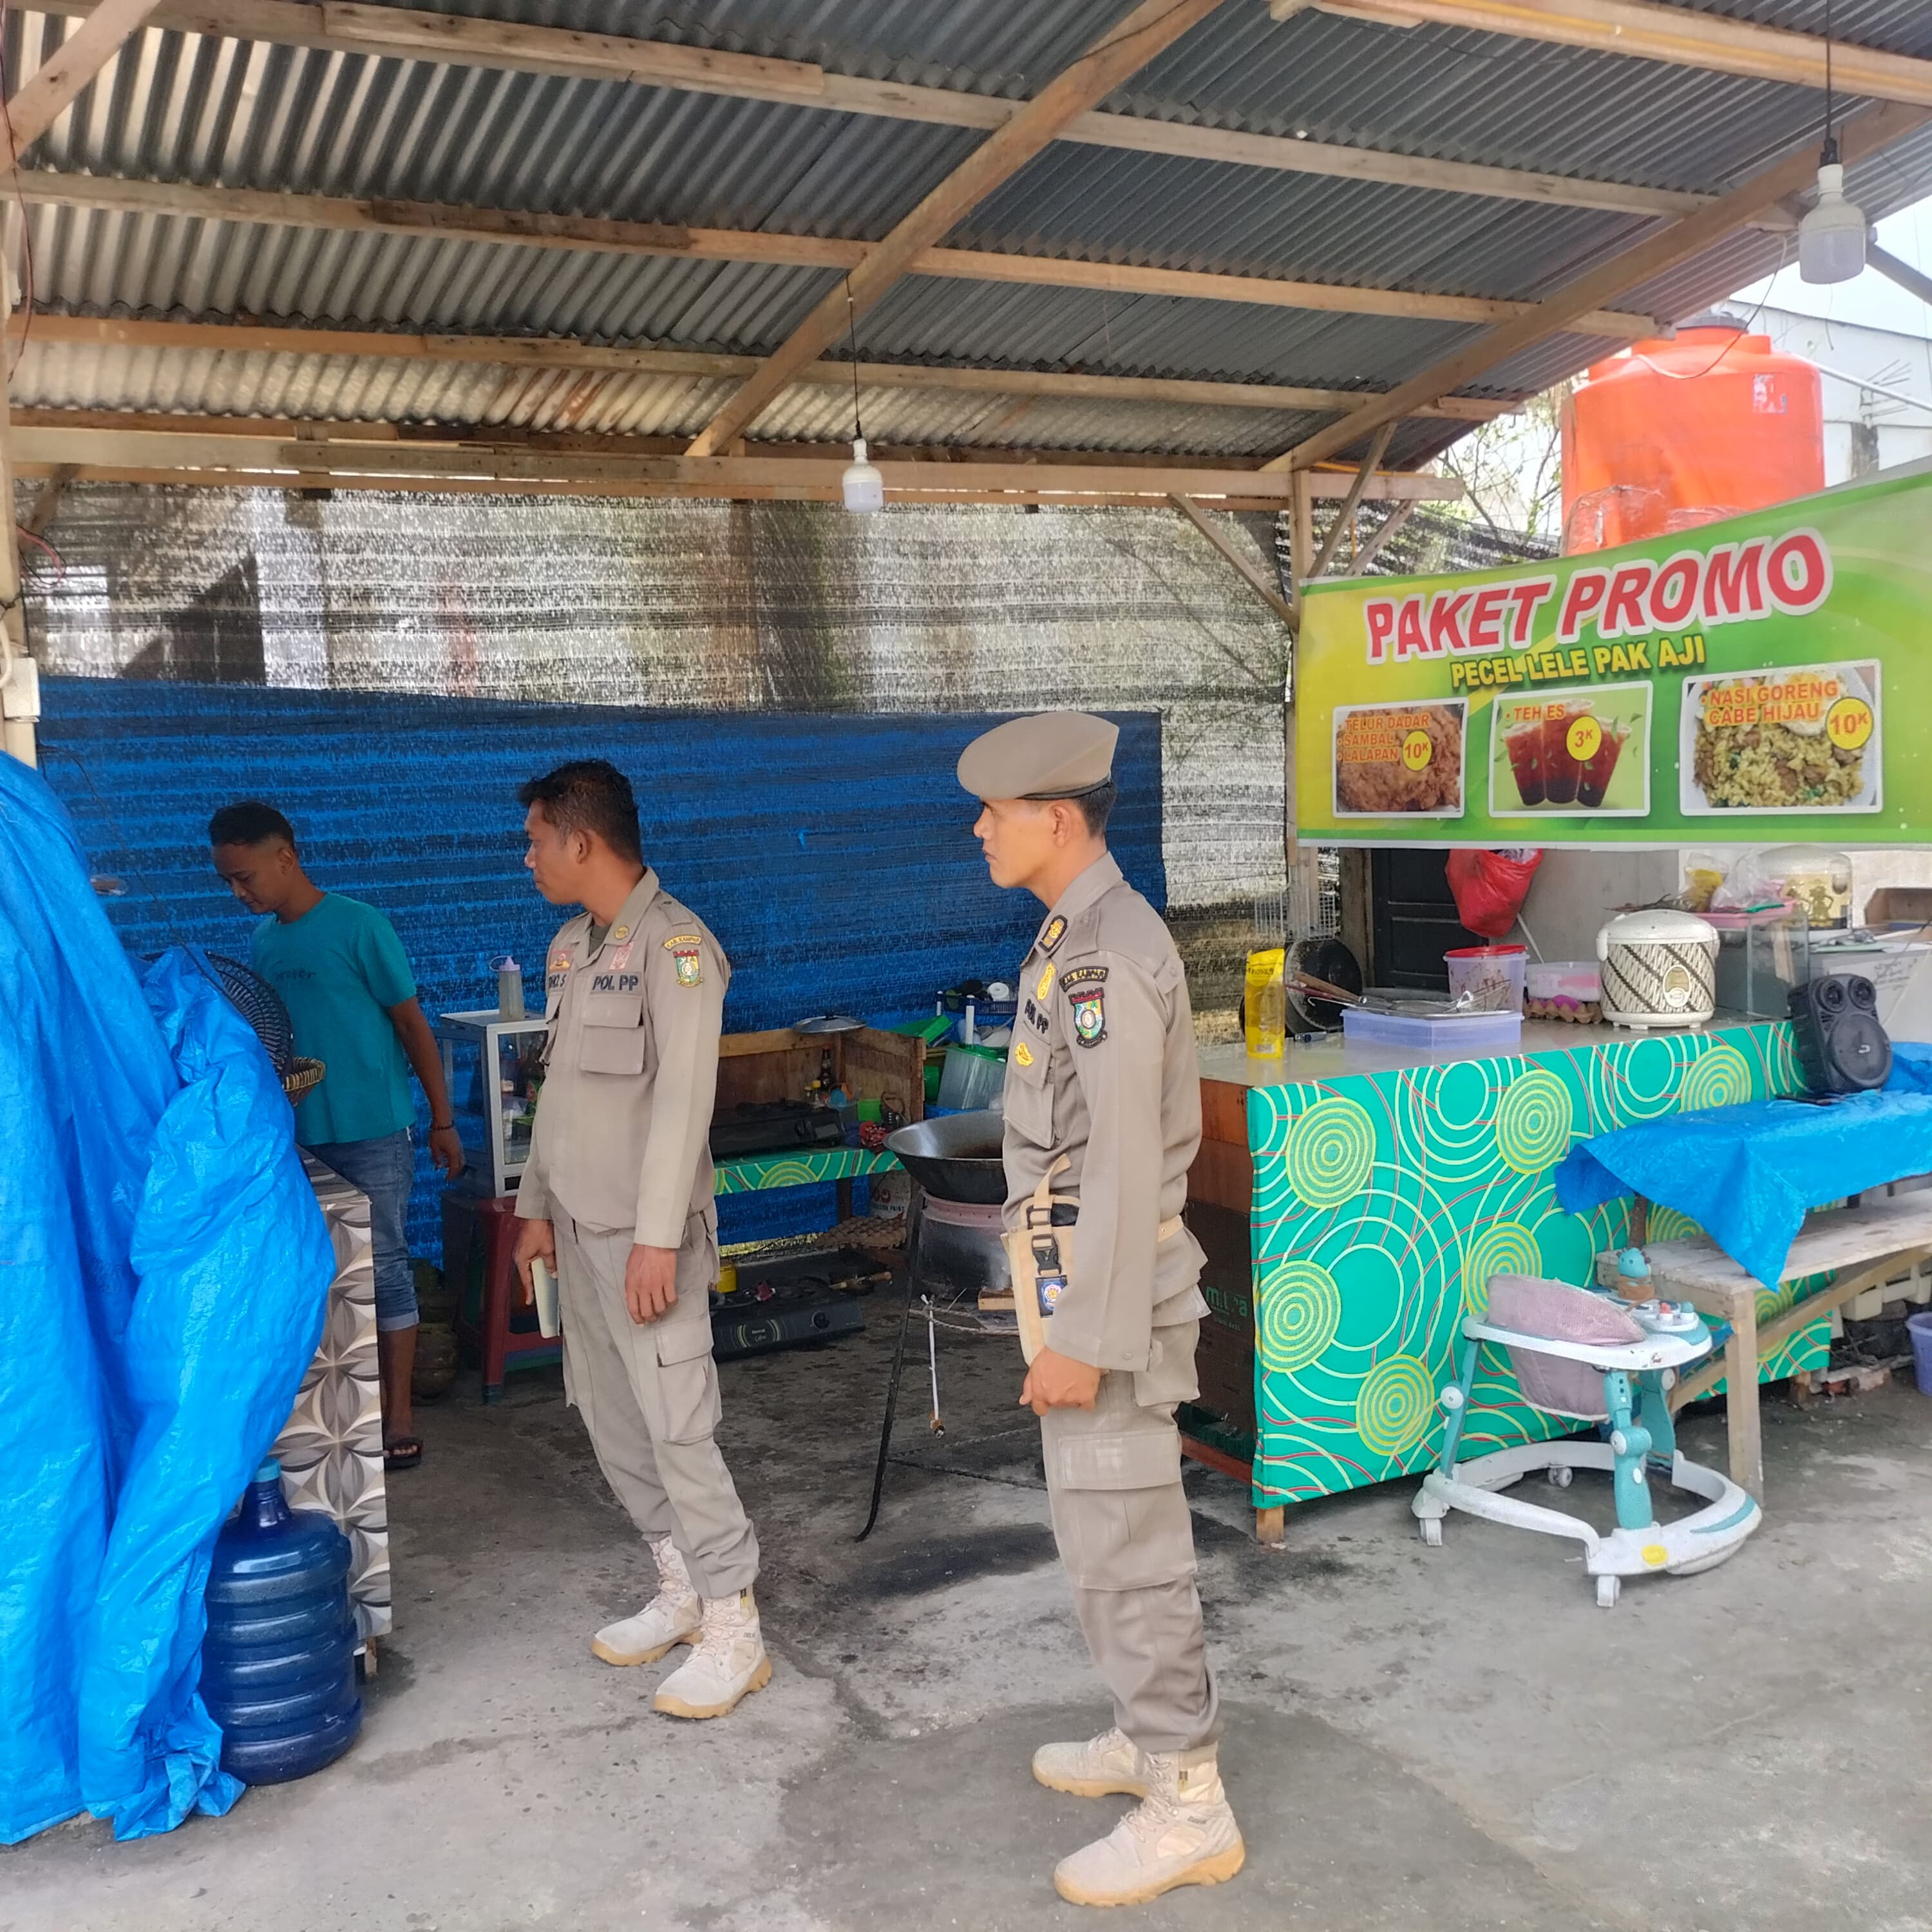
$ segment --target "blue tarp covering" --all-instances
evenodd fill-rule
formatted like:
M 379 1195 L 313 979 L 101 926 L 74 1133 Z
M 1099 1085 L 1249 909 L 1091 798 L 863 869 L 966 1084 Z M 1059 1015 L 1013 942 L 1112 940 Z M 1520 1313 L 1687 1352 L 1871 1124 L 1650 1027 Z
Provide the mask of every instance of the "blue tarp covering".
M 1597 1136 L 1575 1145 L 1556 1172 L 1555 1192 L 1565 1211 L 1581 1214 L 1621 1196 L 1633 1193 L 1684 1214 L 1754 1277 L 1774 1292 L 1790 1247 L 1808 1210 L 1886 1183 L 1932 1172 L 1932 1047 L 1894 1042 L 1893 1074 L 1886 1090 L 1846 1096 L 1823 1106 L 1786 1099 L 1754 1102 L 1680 1114 Z
M 202 1587 L 218 1527 L 286 1416 L 319 1339 L 333 1260 L 326 1227 L 293 1147 L 292 1113 L 253 1031 L 185 950 L 170 951 L 140 980 L 91 890 L 68 815 L 35 772 L 0 756 L 0 1842 L 13 1842 L 87 1809 L 129 1838 L 172 1828 L 192 1810 L 225 1811 L 241 1787 L 217 1768 L 220 1735 L 197 1696 Z

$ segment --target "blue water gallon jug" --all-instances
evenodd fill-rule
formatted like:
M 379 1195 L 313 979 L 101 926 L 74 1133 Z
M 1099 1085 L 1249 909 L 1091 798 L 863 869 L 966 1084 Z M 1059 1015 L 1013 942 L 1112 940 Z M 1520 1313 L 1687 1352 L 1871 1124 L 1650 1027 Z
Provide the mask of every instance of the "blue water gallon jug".
M 280 1463 L 272 1458 L 259 1468 L 236 1515 L 221 1530 L 205 1591 L 207 1615 L 200 1690 L 208 1711 L 224 1732 L 221 1767 L 247 1784 L 279 1782 L 306 1775 L 331 1762 L 348 1748 L 358 1731 L 363 1712 L 355 1673 L 356 1628 L 346 1584 L 352 1556 L 348 1538 L 326 1514 L 290 1509 L 282 1492 Z

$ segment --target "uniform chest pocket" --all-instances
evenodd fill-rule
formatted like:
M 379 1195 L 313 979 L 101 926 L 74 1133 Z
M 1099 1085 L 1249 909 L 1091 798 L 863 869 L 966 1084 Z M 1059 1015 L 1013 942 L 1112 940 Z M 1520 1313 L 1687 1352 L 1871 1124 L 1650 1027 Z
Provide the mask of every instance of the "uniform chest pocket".
M 586 996 L 580 1039 L 578 1064 L 580 1071 L 634 1076 L 644 1071 L 647 1040 L 643 1024 L 641 990 L 621 992 L 593 992 Z
M 1002 1097 L 1007 1122 L 1038 1147 L 1051 1147 L 1053 1141 L 1052 1084 L 1050 1077 L 1050 1044 L 1046 1038 L 1028 1036 L 1016 1028 Z

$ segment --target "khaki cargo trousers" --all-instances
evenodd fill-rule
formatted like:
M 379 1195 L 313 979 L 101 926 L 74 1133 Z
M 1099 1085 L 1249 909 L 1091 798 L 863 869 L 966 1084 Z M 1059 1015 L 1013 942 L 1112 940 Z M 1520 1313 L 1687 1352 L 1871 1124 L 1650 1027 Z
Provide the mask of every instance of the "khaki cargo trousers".
M 707 1299 L 719 1268 L 716 1234 L 705 1215 L 692 1216 L 676 1265 L 676 1300 L 666 1316 L 642 1325 L 632 1322 L 624 1295 L 625 1266 L 634 1240 L 632 1230 L 598 1231 L 578 1223 L 560 1210 L 554 1215 L 566 1397 L 579 1408 L 605 1479 L 644 1536 L 672 1538 L 701 1598 L 723 1598 L 751 1587 L 759 1570 L 757 1540 L 712 1434 L 722 1414 Z
M 1143 1751 L 1190 1752 L 1215 1742 L 1222 1732 L 1217 1690 L 1206 1654 L 1190 1512 L 1181 1481 L 1180 1438 L 1174 1419 L 1178 1399 L 1141 1404 L 1133 1373 L 1103 1373 L 1094 1409 L 1054 1408 L 1042 1418 L 1042 1449 L 1053 1527 L 1092 1659 L 1114 1698 L 1116 1724 Z M 1184 1370 L 1190 1383 L 1198 1321 L 1160 1330 L 1159 1359 Z M 1143 1393 L 1162 1394 L 1172 1375 L 1142 1378 Z

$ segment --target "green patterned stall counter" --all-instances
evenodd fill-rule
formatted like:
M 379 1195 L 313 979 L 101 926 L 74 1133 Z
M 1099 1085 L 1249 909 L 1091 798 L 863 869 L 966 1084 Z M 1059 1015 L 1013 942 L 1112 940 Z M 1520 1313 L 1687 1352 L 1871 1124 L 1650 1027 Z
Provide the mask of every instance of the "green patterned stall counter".
M 896 1169 L 900 1163 L 890 1152 L 841 1147 L 751 1156 L 716 1165 L 715 1193 L 724 1196 L 842 1180 Z
M 1308 1499 L 1422 1470 L 1436 1459 L 1442 1420 L 1436 1393 L 1448 1379 L 1463 1314 L 1482 1310 L 1490 1276 L 1516 1270 L 1583 1285 L 1598 1252 L 1626 1242 L 1629 1202 L 1618 1201 L 1581 1217 L 1564 1213 L 1554 1198 L 1552 1172 L 1574 1142 L 1674 1112 L 1802 1092 L 1788 1025 L 1769 1022 L 1710 1034 L 1673 1034 L 1581 1041 L 1576 1048 L 1250 1089 L 1247 1120 L 1254 1171 L 1251 1230 L 1255 1274 L 1257 1438 L 1252 1480 L 1257 1505 Z M 1497 1447 L 1568 1433 L 1566 1425 L 1524 1406 L 1502 1353 L 1485 1348 L 1468 1442 Z M 1821 1317 L 1766 1362 L 1762 1378 L 1774 1380 L 1826 1362 L 1829 1324 Z M 1649 1234 L 1659 1240 L 1699 1232 L 1681 1213 L 1654 1206 Z M 1760 1322 L 1794 1304 L 1812 1283 L 1759 1294 Z

